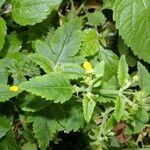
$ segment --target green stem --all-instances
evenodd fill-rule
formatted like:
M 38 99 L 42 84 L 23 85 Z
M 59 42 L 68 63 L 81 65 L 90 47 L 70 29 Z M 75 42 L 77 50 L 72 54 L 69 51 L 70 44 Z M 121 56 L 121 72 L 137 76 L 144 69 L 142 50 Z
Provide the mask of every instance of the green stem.
M 119 95 L 119 91 L 117 90 L 111 90 L 97 89 L 93 89 L 93 93 L 101 94 L 106 95 Z

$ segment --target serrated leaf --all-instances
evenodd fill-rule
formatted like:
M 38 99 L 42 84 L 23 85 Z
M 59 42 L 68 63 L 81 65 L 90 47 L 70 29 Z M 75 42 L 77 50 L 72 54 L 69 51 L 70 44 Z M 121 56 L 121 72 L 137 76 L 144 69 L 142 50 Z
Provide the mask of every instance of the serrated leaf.
M 140 87 L 145 93 L 146 94 L 150 94 L 150 74 L 146 68 L 139 62 L 138 64 L 138 68 L 139 82 Z
M 35 46 L 36 48 L 36 53 L 39 55 L 41 55 L 49 58 L 50 60 L 52 53 L 52 52 L 50 48 L 46 43 L 39 40 L 36 40 Z
M 44 73 L 48 73 L 52 72 L 53 68 L 52 70 L 52 62 L 50 61 L 51 60 L 46 57 L 42 55 L 34 54 L 30 55 L 29 56 L 29 57 L 31 60 L 39 65 L 40 65 L 40 67 L 46 72 Z
M 70 99 L 72 95 L 72 88 L 70 83 L 67 77 L 64 75 L 60 73 L 54 73 L 55 72 L 45 75 L 39 77 L 33 78 L 29 81 L 25 82 L 24 83 L 20 85 L 22 89 L 27 91 L 33 94 L 40 96 L 45 99 L 54 101 L 56 103 L 60 102 L 62 103 Z
M 120 86 L 124 86 L 126 81 L 127 81 L 129 77 L 128 70 L 128 66 L 125 59 L 125 58 L 124 54 L 123 57 L 122 55 L 118 63 L 118 77 L 117 75 Z
M 114 116 L 118 123 L 120 121 L 122 116 L 123 116 L 125 107 L 125 103 L 121 97 L 118 97 L 115 103 L 115 105 Z
M 7 133 L 11 128 L 9 120 L 5 117 L 4 116 L 0 116 L 0 139 L 7 134 Z
M 89 100 L 88 98 L 84 98 L 83 101 L 83 109 L 84 117 L 87 123 L 89 123 L 91 119 L 94 109 L 96 104 L 94 100 L 92 99 Z
M 50 140 L 53 140 L 54 136 L 54 133 L 55 135 L 56 131 L 60 131 L 62 130 L 65 123 L 65 118 L 63 110 L 61 106 L 56 104 L 53 104 L 51 105 L 41 112 L 37 113 L 36 115 L 32 116 L 28 119 L 33 122 L 33 131 L 35 134 L 35 138 L 38 140 L 39 146 L 42 150 L 45 150 L 47 146 L 48 147 Z
M 9 99 L 18 95 L 21 91 L 20 89 L 18 92 L 12 92 L 9 90 L 10 86 L 5 84 L 0 84 L 0 102 L 4 102 L 9 100 Z
M 104 130 L 110 131 L 114 128 L 117 123 L 113 114 L 108 120 L 106 123 L 104 128 L 106 129 Z
M 98 36 L 95 30 L 94 29 L 90 29 L 90 30 L 87 29 L 83 31 L 82 42 L 82 46 L 80 54 L 85 57 L 94 55 L 95 54 L 98 52 L 99 46 Z
M 115 54 L 111 51 L 103 48 L 103 47 L 100 46 L 99 49 L 99 58 L 102 62 L 102 59 L 105 63 L 104 77 L 103 75 L 104 80 L 108 80 L 114 76 L 117 75 L 118 62 L 118 58 L 116 54 Z
M 62 1 L 62 0 L 31 0 L 21 0 L 23 1 L 17 0 L 12 0 L 12 4 L 13 8 L 12 11 L 12 15 L 15 21 L 19 24 L 24 26 L 27 25 L 34 25 L 36 23 L 42 22 L 43 20 L 47 18 L 47 17 L 56 6 L 57 8 Z
M 116 22 L 116 26 L 118 30 L 119 28 L 119 33 L 125 41 L 125 44 L 126 42 L 128 46 L 130 46 L 134 53 L 135 54 L 140 58 L 148 62 L 150 62 L 149 48 L 150 46 L 150 37 L 149 39 L 150 31 L 149 33 L 150 20 L 147 18 L 150 18 L 150 1 L 148 0 L 125 0 L 119 1 L 121 0 L 116 0 L 114 6 L 114 19 Z
M 5 42 L 5 38 L 7 27 L 6 28 L 6 23 L 2 17 L 0 17 L 0 51 L 1 51 Z
M 50 119 L 40 116 L 38 117 L 37 115 L 34 119 L 33 128 L 33 130 L 35 134 L 35 138 L 37 138 L 39 145 L 42 150 L 45 150 L 48 145 L 50 140 L 52 140 L 54 135 L 54 131 L 52 130 L 56 130 L 52 127 L 57 125 L 55 124 L 56 125 L 52 124 L 52 123 Z

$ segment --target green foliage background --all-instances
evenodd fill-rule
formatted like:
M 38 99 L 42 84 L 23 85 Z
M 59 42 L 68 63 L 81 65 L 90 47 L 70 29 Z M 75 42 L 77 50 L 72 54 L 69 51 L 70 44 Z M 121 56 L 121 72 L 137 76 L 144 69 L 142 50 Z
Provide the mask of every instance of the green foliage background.
M 0 150 L 30 150 L 63 149 L 100 150 L 123 149 L 150 149 L 150 143 L 150 75 L 149 71 L 150 65 L 150 0 L 101 0 L 97 1 L 83 0 L 81 1 L 75 0 L 2 0 L 0 2 Z M 73 140 L 64 141 L 64 136 L 73 136 L 78 133 L 76 144 L 72 144 Z

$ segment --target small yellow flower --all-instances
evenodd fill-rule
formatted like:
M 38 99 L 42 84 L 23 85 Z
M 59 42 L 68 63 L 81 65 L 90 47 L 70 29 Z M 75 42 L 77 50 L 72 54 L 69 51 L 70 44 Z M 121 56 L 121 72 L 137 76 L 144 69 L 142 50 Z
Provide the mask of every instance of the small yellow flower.
M 86 61 L 85 63 L 84 61 L 83 67 L 87 73 L 92 73 L 94 71 L 90 62 Z
M 17 92 L 19 90 L 18 86 L 12 86 L 8 89 L 12 92 Z

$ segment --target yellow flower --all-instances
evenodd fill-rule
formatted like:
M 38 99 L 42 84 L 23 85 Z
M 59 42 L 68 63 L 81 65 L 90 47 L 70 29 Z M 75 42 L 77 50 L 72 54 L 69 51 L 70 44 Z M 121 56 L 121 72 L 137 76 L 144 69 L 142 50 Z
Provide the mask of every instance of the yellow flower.
M 19 90 L 18 86 L 12 86 L 8 89 L 12 92 L 17 92 Z
M 84 61 L 83 67 L 87 73 L 92 73 L 94 71 L 90 62 L 86 61 L 85 63 Z

